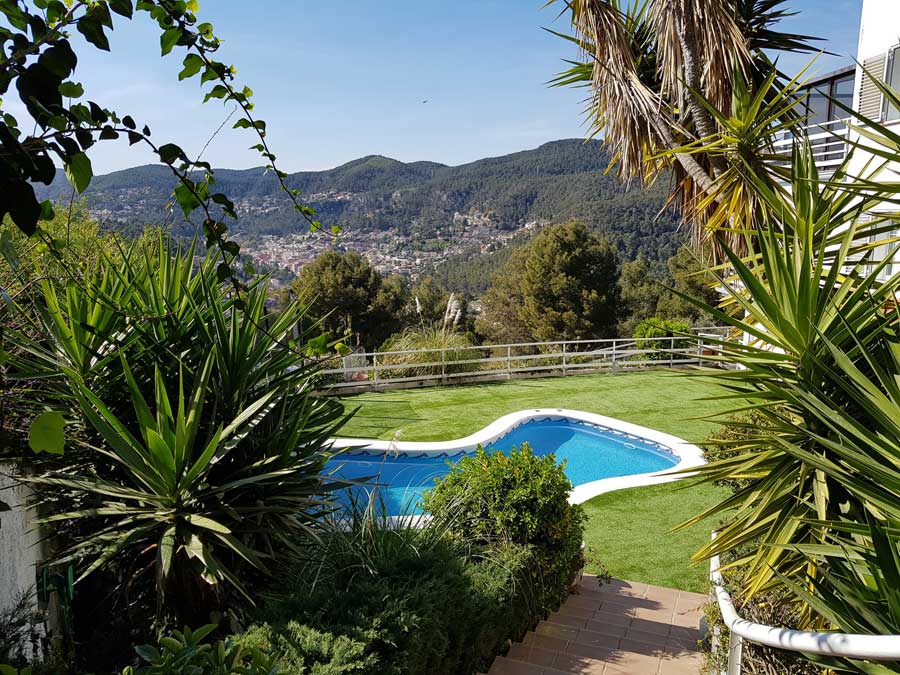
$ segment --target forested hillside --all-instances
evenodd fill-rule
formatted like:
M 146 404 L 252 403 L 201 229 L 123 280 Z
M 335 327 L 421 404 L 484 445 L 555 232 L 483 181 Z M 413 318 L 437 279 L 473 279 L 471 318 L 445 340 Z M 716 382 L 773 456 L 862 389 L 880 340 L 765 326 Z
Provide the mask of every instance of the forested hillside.
M 641 255 L 653 260 L 665 260 L 677 250 L 676 217 L 670 212 L 660 214 L 664 201 L 662 189 L 625 188 L 613 177 L 602 174 L 608 160 L 600 142 L 571 139 L 548 143 L 534 149 L 454 167 L 430 162 L 405 163 L 379 156 L 364 157 L 327 171 L 292 173 L 288 186 L 302 190 L 305 199 L 317 208 L 322 224 L 367 231 L 397 228 L 402 234 L 424 238 L 442 238 L 456 219 L 501 230 L 514 230 L 531 221 L 558 222 L 579 218 L 594 228 L 607 231 L 625 259 Z M 86 195 L 91 209 L 108 224 L 134 229 L 164 221 L 174 224 L 177 233 L 192 234 L 194 227 L 165 212 L 174 181 L 165 166 L 143 166 L 94 178 Z M 216 171 L 217 187 L 235 200 L 241 217 L 234 230 L 258 234 L 284 234 L 302 229 L 271 175 L 260 169 Z M 50 187 L 38 186 L 39 197 L 68 198 L 70 188 L 62 177 Z

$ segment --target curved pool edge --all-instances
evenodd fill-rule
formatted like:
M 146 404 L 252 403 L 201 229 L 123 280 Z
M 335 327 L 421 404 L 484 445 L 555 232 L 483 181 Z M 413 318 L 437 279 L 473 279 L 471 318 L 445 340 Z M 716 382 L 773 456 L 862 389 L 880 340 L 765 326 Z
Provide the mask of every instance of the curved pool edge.
M 574 486 L 569 498 L 571 503 L 582 503 L 602 494 L 622 489 L 673 482 L 690 476 L 689 470 L 706 464 L 700 448 L 676 436 L 614 418 L 587 412 L 567 409 L 540 408 L 519 411 L 502 416 L 484 428 L 466 437 L 445 441 L 422 441 L 418 442 L 352 438 L 336 438 L 329 441 L 333 447 L 344 449 L 363 449 L 381 452 L 411 452 L 440 454 L 451 451 L 472 450 L 478 445 L 488 445 L 524 423 L 537 419 L 567 419 L 593 424 L 638 437 L 665 446 L 679 459 L 676 465 L 660 471 L 600 479 Z

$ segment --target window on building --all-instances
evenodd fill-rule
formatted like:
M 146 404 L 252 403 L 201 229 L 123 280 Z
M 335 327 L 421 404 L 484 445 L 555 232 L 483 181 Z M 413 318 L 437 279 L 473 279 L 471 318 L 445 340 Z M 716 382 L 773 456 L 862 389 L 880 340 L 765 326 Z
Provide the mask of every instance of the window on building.
M 848 117 L 847 111 L 839 106 L 835 101 L 839 101 L 848 108 L 852 107 L 853 99 L 855 74 L 851 72 L 836 78 L 819 82 L 809 92 L 806 99 L 805 112 L 809 125 L 819 125 Z
M 852 110 L 855 80 L 855 73 L 851 73 L 833 81 L 831 97 L 842 104 L 848 109 Z M 831 102 L 830 119 L 834 120 L 847 117 L 849 113 L 834 102 Z
M 811 91 L 807 100 L 807 112 L 808 118 L 807 123 L 811 125 L 822 124 L 829 121 L 829 102 L 827 96 L 827 87 L 825 91 L 818 89 Z
M 896 92 L 900 92 L 900 47 L 894 47 L 888 54 L 885 80 L 888 86 Z M 889 102 L 885 96 L 883 107 L 883 120 L 890 121 L 900 119 L 900 110 Z

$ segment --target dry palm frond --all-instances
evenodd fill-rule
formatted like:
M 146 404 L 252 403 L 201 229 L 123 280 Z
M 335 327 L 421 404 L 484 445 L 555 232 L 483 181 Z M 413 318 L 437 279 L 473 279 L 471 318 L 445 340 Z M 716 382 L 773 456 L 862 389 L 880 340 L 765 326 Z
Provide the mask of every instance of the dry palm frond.
M 693 116 L 703 118 L 694 120 L 702 137 L 710 135 L 715 131 L 707 115 L 699 115 L 695 103 L 695 94 L 701 94 L 719 111 L 726 112 L 730 109 L 733 74 L 737 72 L 746 78 L 746 65 L 751 61 L 746 41 L 735 20 L 732 3 L 721 0 L 655 0 L 650 6 L 649 14 L 657 40 L 659 69 L 663 95 L 668 96 L 678 110 L 690 109 Z M 701 129 L 708 119 L 711 127 L 705 131 Z
M 628 29 L 629 16 L 622 12 L 616 3 L 602 0 L 573 0 L 570 5 L 574 30 L 584 38 L 580 44 L 592 62 L 592 91 L 591 104 L 593 133 L 603 130 L 620 178 L 627 179 L 637 177 L 651 181 L 666 162 L 647 165 L 644 157 L 656 154 L 662 143 L 660 132 L 664 113 L 668 112 L 661 98 L 640 80 L 635 56 L 636 46 Z
M 743 250 L 744 231 L 765 226 L 765 217 L 747 184 L 746 173 L 775 174 L 784 158 L 775 157 L 771 142 L 774 132 L 802 122 L 788 98 L 798 86 L 778 72 L 770 53 L 811 51 L 810 37 L 781 32 L 774 26 L 790 13 L 783 0 L 562 0 L 570 17 L 575 36 L 562 36 L 577 44 L 583 56 L 553 82 L 559 86 L 590 86 L 591 92 L 588 109 L 592 135 L 602 134 L 620 178 L 651 181 L 669 169 L 674 181 L 668 204 L 678 207 L 696 242 L 709 241 L 711 230 L 723 233 L 735 250 Z M 742 125 L 737 131 L 733 122 L 737 114 Z M 755 96 L 764 89 L 764 98 Z

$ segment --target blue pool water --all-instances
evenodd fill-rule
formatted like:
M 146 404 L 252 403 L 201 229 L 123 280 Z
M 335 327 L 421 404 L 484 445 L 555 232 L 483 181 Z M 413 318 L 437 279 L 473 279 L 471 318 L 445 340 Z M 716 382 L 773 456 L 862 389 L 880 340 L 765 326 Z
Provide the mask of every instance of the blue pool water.
M 566 460 L 566 474 L 575 486 L 605 478 L 661 471 L 670 468 L 679 462 L 676 456 L 657 444 L 601 427 L 564 419 L 527 421 L 485 447 L 489 450 L 507 452 L 527 441 L 536 455 L 555 453 L 557 461 Z M 329 462 L 329 468 L 338 477 L 350 480 L 368 478 L 379 485 L 378 492 L 388 514 L 405 514 L 419 512 L 418 504 L 423 492 L 433 486 L 435 479 L 450 472 L 451 464 L 470 452 L 450 452 L 439 455 L 411 452 L 391 453 L 351 451 L 337 456 Z M 341 499 L 350 500 L 345 493 Z

